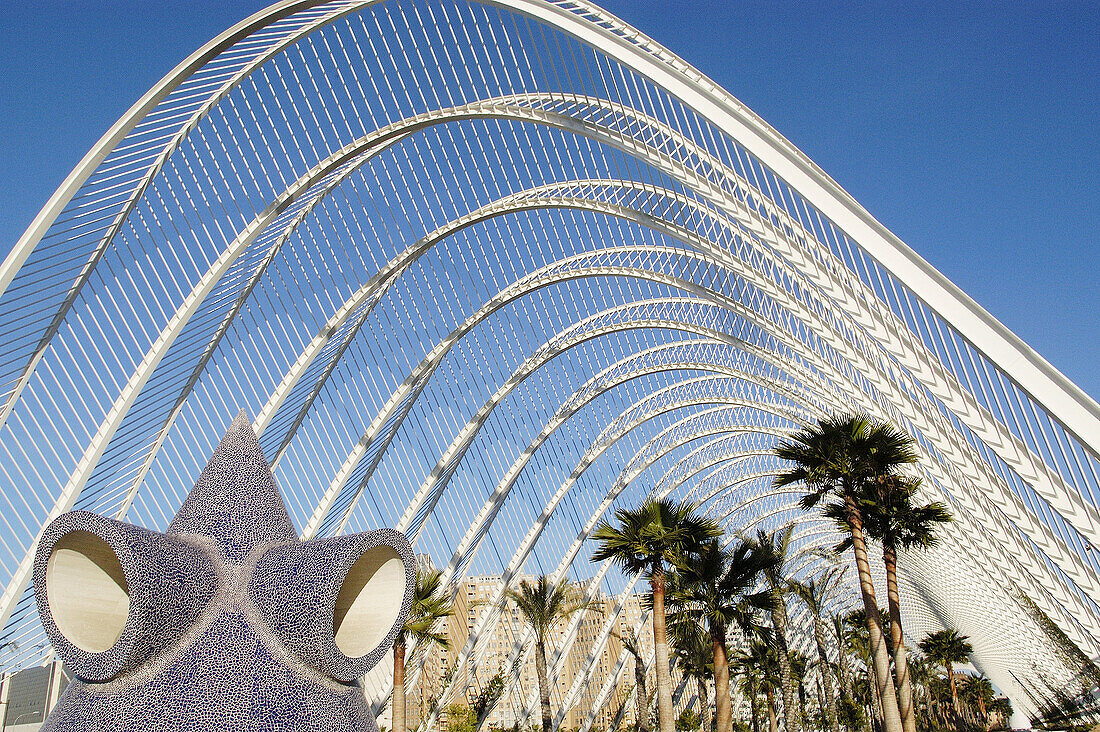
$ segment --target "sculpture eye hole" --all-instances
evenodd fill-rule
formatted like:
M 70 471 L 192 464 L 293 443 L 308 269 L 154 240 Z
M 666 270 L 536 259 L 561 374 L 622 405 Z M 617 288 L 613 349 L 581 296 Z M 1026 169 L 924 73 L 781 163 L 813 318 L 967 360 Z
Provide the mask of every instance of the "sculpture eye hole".
M 93 533 L 78 530 L 66 534 L 54 545 L 47 563 L 45 582 L 48 605 L 54 623 L 67 640 L 81 650 L 91 653 L 100 653 L 112 647 L 121 635 L 129 614 L 130 600 L 126 579 L 117 554 L 107 542 Z
M 348 658 L 359 658 L 373 650 L 385 637 L 397 619 L 401 607 L 406 581 L 404 564 L 399 554 L 390 546 L 378 546 L 367 551 L 351 566 L 338 592 L 333 621 L 335 643 L 339 650 Z

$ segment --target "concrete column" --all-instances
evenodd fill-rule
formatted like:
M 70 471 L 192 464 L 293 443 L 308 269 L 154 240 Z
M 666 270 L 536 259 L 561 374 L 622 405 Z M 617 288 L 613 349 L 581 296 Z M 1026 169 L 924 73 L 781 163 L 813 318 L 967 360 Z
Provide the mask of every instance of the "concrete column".
M 0 674 L 0 732 L 6 728 L 6 716 L 8 704 L 10 673 L 4 672 Z
M 46 706 L 46 713 L 49 714 L 57 703 L 60 697 L 64 692 L 67 685 L 64 674 L 63 663 L 60 659 L 56 659 L 51 662 L 51 676 L 47 695 Z

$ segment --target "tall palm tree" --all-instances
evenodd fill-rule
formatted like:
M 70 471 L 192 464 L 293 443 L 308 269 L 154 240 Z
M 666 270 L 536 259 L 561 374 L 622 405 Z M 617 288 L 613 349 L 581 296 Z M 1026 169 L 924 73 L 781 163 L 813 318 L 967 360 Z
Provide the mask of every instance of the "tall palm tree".
M 444 649 L 448 648 L 448 641 L 445 635 L 436 629 L 439 621 L 454 613 L 449 599 L 441 595 L 441 571 L 417 569 L 413 599 L 408 616 L 395 640 L 393 650 L 394 662 L 392 704 L 392 732 L 406 732 L 405 661 L 407 643 L 410 639 L 421 648 L 426 644 L 434 644 Z
M 792 581 L 791 586 L 810 612 L 813 618 L 815 639 L 819 658 L 820 670 L 824 693 L 824 703 L 826 716 L 831 732 L 840 732 L 840 728 L 828 659 L 824 618 L 826 604 L 837 595 L 844 570 L 839 567 L 831 567 L 804 582 Z M 840 656 L 844 655 L 843 648 Z
M 791 666 L 792 678 L 796 693 L 795 700 L 800 720 L 806 721 L 806 700 L 805 679 L 809 671 L 814 664 L 808 656 L 796 650 L 792 649 L 788 651 Z
M 790 590 L 788 579 L 790 558 L 790 548 L 793 526 L 771 533 L 760 530 L 750 542 L 765 561 L 763 573 L 772 596 L 771 617 L 777 656 L 786 732 L 801 732 L 800 716 L 795 702 L 796 688 L 787 640 L 789 622 L 785 599 Z
M 994 695 L 993 688 L 990 680 L 983 675 L 965 677 L 959 691 L 960 696 L 969 704 L 977 707 L 985 726 L 988 727 L 988 706 L 993 701 Z
M 853 687 L 857 692 L 853 698 L 859 697 L 865 708 L 869 708 L 874 721 L 873 729 L 881 729 L 883 725 L 883 712 L 881 700 L 877 693 L 873 671 L 872 651 L 865 610 L 861 607 L 845 613 L 844 620 L 845 632 L 844 639 L 848 650 L 860 660 L 866 673 L 861 675 L 858 671 L 854 674 Z M 890 623 L 887 609 L 879 608 L 878 613 L 880 625 L 886 626 Z M 889 637 L 887 633 L 886 641 L 889 652 Z M 861 683 L 865 690 L 857 688 Z
M 808 492 L 799 503 L 805 509 L 810 509 L 826 496 L 836 496 L 844 505 L 867 619 L 877 693 L 883 710 L 885 732 L 903 732 L 889 656 L 881 625 L 871 576 L 859 499 L 861 490 L 866 484 L 879 477 L 896 473 L 898 467 L 916 462 L 918 455 L 908 435 L 888 424 L 874 422 L 866 415 L 850 414 L 829 417 L 799 431 L 775 448 L 774 454 L 795 464 L 792 468 L 776 476 L 773 483 L 778 487 L 804 482 Z
M 694 621 L 677 622 L 670 617 L 669 628 L 669 635 L 676 662 L 683 675 L 694 680 L 698 688 L 703 732 L 717 732 L 717 713 L 714 719 L 710 719 L 708 683 L 715 678 L 714 659 L 710 634 Z
M 898 549 L 929 548 L 937 542 L 936 530 L 938 525 L 952 522 L 952 516 L 946 505 L 939 501 L 916 507 L 913 500 L 920 487 L 921 479 L 887 474 L 865 485 L 859 501 L 862 507 L 865 534 L 881 541 L 887 586 L 887 596 L 890 621 L 890 645 L 894 662 L 899 707 L 905 732 L 916 732 L 916 717 L 900 613 L 900 600 L 897 578 Z M 826 508 L 825 513 L 847 529 L 846 512 L 842 504 L 832 504 Z
M 745 628 L 749 623 L 749 618 L 757 609 L 771 609 L 773 602 L 769 592 L 753 593 L 753 589 L 773 558 L 759 551 L 753 542 L 742 540 L 734 547 L 725 549 L 718 539 L 704 545 L 682 568 L 670 575 L 668 585 L 669 627 L 689 626 L 695 628 L 706 627 L 711 647 L 716 703 L 715 719 L 717 732 L 732 732 L 732 724 L 726 636 L 731 623 Z
M 649 698 L 647 691 L 645 660 L 643 656 L 642 647 L 636 634 L 632 628 L 620 637 L 623 647 L 634 659 L 634 666 L 636 695 L 636 732 L 649 732 Z
M 508 588 L 504 594 L 505 601 L 514 604 L 535 636 L 535 666 L 540 695 L 543 732 L 552 732 L 553 721 L 550 704 L 550 690 L 547 677 L 546 646 L 555 627 L 560 623 L 567 622 L 576 612 L 594 607 L 597 602 L 585 600 L 578 590 L 564 578 L 555 584 L 544 574 L 532 581 L 522 580 L 518 588 Z
M 930 681 L 933 675 L 932 665 L 921 653 L 910 652 L 907 659 L 907 667 L 913 688 L 914 707 L 919 725 L 923 727 L 928 727 L 928 716 L 931 712 L 931 700 L 929 691 Z
M 849 701 L 853 699 L 852 683 L 847 646 L 845 640 L 846 636 L 845 619 L 843 615 L 835 614 L 830 617 L 837 643 L 838 653 L 838 675 L 840 682 L 840 690 L 841 696 Z
M 1013 713 L 1011 702 L 1007 697 L 999 696 L 993 699 L 989 704 L 988 711 L 990 715 L 997 715 L 1000 719 L 1001 726 L 997 729 L 1009 729 L 1008 725 Z
M 750 640 L 747 647 L 734 652 L 731 657 L 731 669 L 742 678 L 742 688 L 750 701 L 753 732 L 761 732 L 760 728 L 757 701 L 759 694 L 764 693 L 769 724 L 769 732 L 778 732 L 778 724 L 774 702 L 775 680 L 778 675 L 778 656 L 775 649 L 770 631 L 763 631 Z
M 929 633 L 919 642 L 919 647 L 929 660 L 944 667 L 946 671 L 953 705 L 957 712 L 958 706 L 958 694 L 953 673 L 953 664 L 965 662 L 973 650 L 967 636 L 959 634 L 956 629 L 946 629 L 941 631 Z
M 592 535 L 600 544 L 592 556 L 593 561 L 614 560 L 629 574 L 637 575 L 645 573 L 649 576 L 653 601 L 653 628 L 659 728 L 660 732 L 675 732 L 665 608 L 665 567 L 681 565 L 684 555 L 699 548 L 704 542 L 721 536 L 722 530 L 715 521 L 697 514 L 693 503 L 651 497 L 635 510 L 620 509 L 614 514 L 618 525 L 613 525 L 605 519 L 595 529 Z

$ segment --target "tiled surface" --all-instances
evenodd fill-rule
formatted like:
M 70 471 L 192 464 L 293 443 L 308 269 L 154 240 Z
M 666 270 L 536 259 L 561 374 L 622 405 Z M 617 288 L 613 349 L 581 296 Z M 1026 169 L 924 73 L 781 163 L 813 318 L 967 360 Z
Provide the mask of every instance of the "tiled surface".
M 357 680 L 384 656 L 409 608 L 414 571 L 413 553 L 402 534 L 389 530 L 300 542 L 246 415 L 240 413 L 164 535 L 80 511 L 62 515 L 45 531 L 36 560 L 34 579 L 40 614 L 53 644 L 76 677 L 42 729 L 46 732 L 87 730 L 172 732 L 186 730 L 282 732 L 376 730 Z M 73 530 L 91 531 L 107 541 L 119 556 L 130 594 L 130 614 L 118 642 L 104 653 L 87 653 L 68 642 L 52 621 L 44 588 L 49 551 L 61 537 Z M 373 650 L 358 658 L 347 658 L 332 641 L 335 598 L 348 568 L 371 546 L 391 546 L 405 563 L 405 596 L 396 591 L 390 601 L 402 605 L 396 621 Z

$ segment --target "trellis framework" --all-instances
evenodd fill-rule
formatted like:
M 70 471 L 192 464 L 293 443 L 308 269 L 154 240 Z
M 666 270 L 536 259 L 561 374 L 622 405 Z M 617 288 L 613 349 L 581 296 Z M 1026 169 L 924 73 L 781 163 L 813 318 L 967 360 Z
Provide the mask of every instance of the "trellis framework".
M 1100 569 L 1088 543 L 1098 533 L 1100 407 L 874 220 L 805 156 L 723 90 L 636 30 L 583 1 L 296 1 L 281 2 L 230 29 L 185 60 L 111 129 L 63 184 L 0 267 L 0 332 L 8 346 L 0 365 L 0 568 L 6 583 L 0 606 L 0 662 L 17 667 L 46 655 L 26 579 L 36 537 L 55 514 L 78 507 L 163 528 L 237 408 L 247 408 L 304 537 L 396 525 L 455 582 L 468 570 L 514 582 L 525 572 L 546 572 L 583 581 L 588 593 L 622 597 L 635 585 L 608 565 L 591 565 L 585 539 L 601 515 L 652 493 L 691 498 L 735 532 L 795 524 L 802 573 L 820 563 L 810 550 L 837 541 L 829 524 L 796 508 L 797 492 L 771 490 L 774 442 L 802 423 L 839 410 L 863 409 L 909 430 L 921 447 L 927 499 L 948 500 L 958 519 L 939 548 L 903 562 L 908 629 L 916 634 L 950 624 L 973 637 L 976 665 L 1027 709 L 1016 679 L 1069 676 L 1029 607 L 1038 608 L 1090 656 L 1100 655 Z M 458 656 L 462 669 L 479 664 L 499 618 L 488 612 Z M 555 673 L 577 638 L 577 618 L 554 656 Z M 614 623 L 610 618 L 586 657 L 598 660 Z M 587 674 L 557 703 L 566 708 L 586 692 Z M 390 689 L 381 674 L 366 689 L 382 705 Z M 524 717 L 536 704 L 509 691 L 504 697 Z M 598 679 L 597 700 L 608 697 L 614 682 Z

